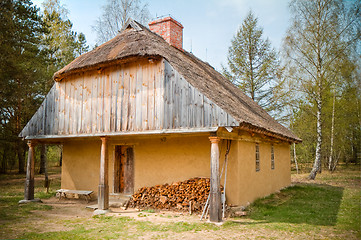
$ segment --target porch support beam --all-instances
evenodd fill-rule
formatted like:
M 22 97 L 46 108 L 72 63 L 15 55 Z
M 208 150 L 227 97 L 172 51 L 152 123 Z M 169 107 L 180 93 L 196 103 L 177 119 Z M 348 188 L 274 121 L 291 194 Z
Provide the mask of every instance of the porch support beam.
M 108 159 L 108 137 L 101 137 L 102 144 L 101 145 L 100 167 L 100 174 L 98 190 L 98 210 L 102 211 L 104 210 L 108 210 L 109 206 L 109 196 L 108 175 L 108 164 L 109 166 Z
M 210 200 L 209 211 L 210 221 L 213 222 L 221 222 L 222 220 L 221 198 L 220 189 L 219 165 L 219 143 L 220 139 L 221 138 L 212 136 L 213 137 L 209 137 L 209 138 L 211 142 L 211 164 L 210 187 Z
M 40 199 L 34 199 L 34 154 L 35 150 L 34 149 L 36 145 L 36 141 L 31 141 L 31 140 L 26 143 L 29 147 L 27 163 L 26 177 L 24 193 L 24 200 L 20 200 L 19 203 L 38 202 L 40 202 Z

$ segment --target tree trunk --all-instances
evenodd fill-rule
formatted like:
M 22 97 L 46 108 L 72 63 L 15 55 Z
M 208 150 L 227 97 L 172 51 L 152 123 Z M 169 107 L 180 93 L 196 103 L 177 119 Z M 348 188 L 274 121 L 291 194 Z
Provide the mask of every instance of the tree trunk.
M 332 171 L 333 167 L 332 165 L 333 161 L 333 153 L 334 137 L 334 128 L 335 112 L 335 91 L 334 93 L 333 100 L 332 117 L 331 128 L 330 151 L 329 161 L 328 165 L 329 171 Z
M 317 172 L 319 172 L 321 163 L 321 157 L 322 137 L 322 119 L 321 115 L 322 111 L 322 101 L 320 92 L 318 95 L 317 104 L 317 142 L 316 149 L 315 160 L 313 166 L 313 167 L 309 176 L 309 179 L 314 180 L 316 176 Z
M 293 156 L 296 168 L 296 172 L 298 175 L 299 172 L 297 159 L 296 150 L 296 146 L 294 142 L 293 144 Z
M 63 146 L 62 145 L 58 148 L 60 148 L 60 152 L 59 163 L 60 168 L 62 165 L 63 149 Z
M 18 173 L 20 174 L 24 174 L 25 172 L 24 168 L 25 166 L 25 159 L 24 152 L 25 154 L 22 142 L 20 140 L 16 142 L 16 147 L 18 159 Z
M 7 150 L 7 148 L 4 148 L 3 150 L 2 159 L 1 170 L 0 172 L 4 174 L 5 172 L 6 174 L 7 168 L 7 162 L 5 158 Z
M 42 149 L 44 148 L 45 149 L 44 154 L 44 160 L 43 158 L 44 162 L 44 186 L 46 189 L 46 193 L 49 193 L 50 182 L 48 177 L 47 162 L 47 148 L 45 144 L 43 144 Z
M 46 169 L 46 151 L 47 149 L 45 144 L 41 144 L 40 147 L 41 148 L 40 151 L 41 152 L 40 155 L 40 163 L 39 174 L 41 174 L 45 173 Z

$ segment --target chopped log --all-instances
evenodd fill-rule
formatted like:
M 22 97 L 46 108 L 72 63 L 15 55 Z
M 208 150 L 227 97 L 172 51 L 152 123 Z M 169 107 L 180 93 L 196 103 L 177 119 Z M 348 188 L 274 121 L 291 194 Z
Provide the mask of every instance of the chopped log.
M 129 207 L 143 209 L 148 209 L 150 208 L 162 210 L 169 210 L 187 212 L 191 211 L 195 213 L 199 213 L 201 212 L 209 194 L 210 188 L 210 178 L 193 178 L 181 182 L 177 182 L 170 184 L 158 185 L 151 187 L 143 187 L 139 189 L 136 193 L 132 195 L 132 199 L 129 203 Z

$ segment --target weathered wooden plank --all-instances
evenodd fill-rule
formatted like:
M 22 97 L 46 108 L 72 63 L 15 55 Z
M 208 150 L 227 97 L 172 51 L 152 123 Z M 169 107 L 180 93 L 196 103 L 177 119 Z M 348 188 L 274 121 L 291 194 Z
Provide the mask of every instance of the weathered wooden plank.
M 129 194 L 133 194 L 134 192 L 134 154 L 133 147 L 128 147 L 126 150 L 126 158 L 124 176 L 124 181 L 125 179 L 124 186 L 124 193 Z
M 110 123 L 111 103 L 111 73 L 108 71 L 103 75 L 104 79 L 104 83 L 103 104 L 103 115 L 102 113 L 103 119 L 103 132 L 110 132 Z
M 163 129 L 163 120 L 162 111 L 164 104 L 164 100 L 162 96 L 163 92 L 163 77 L 164 75 L 162 69 L 164 68 L 163 63 L 164 65 L 164 61 L 160 61 L 155 71 L 155 77 L 154 104 L 154 128 L 157 129 Z
M 135 127 L 136 128 L 135 124 L 135 120 L 136 116 L 135 117 L 136 111 L 136 72 L 137 70 L 136 65 L 131 65 L 129 71 L 129 94 L 128 113 L 128 131 L 134 131 Z
M 203 94 L 201 93 L 197 90 L 198 94 L 198 98 L 197 100 L 198 104 L 197 111 L 197 117 L 198 121 L 197 123 L 197 127 L 203 127 L 204 122 L 202 121 L 204 121 L 203 114 L 204 107 L 203 100 Z
M 130 73 L 128 67 L 123 73 L 123 87 L 122 106 L 122 119 L 121 123 L 122 125 L 121 127 L 122 131 L 127 131 L 129 128 L 129 107 L 129 101 L 131 96 L 130 93 Z
M 65 134 L 65 110 L 66 92 L 66 82 L 65 80 L 60 84 L 59 82 L 59 132 L 58 130 L 59 135 Z
M 74 103 L 73 112 L 73 127 L 72 132 L 75 134 L 77 134 L 78 127 L 79 121 L 79 116 L 81 111 L 80 108 L 80 99 L 81 99 L 80 95 L 81 89 L 80 84 L 81 80 L 78 75 L 73 81 L 74 92 L 73 99 L 73 105 Z
M 44 111 L 42 115 L 43 127 L 42 125 L 41 133 L 42 135 L 46 135 L 47 133 L 47 129 L 49 128 L 48 123 L 48 118 L 50 113 L 50 109 L 49 109 L 51 105 L 50 100 L 52 101 L 51 96 L 51 90 L 50 90 L 47 95 L 42 104 L 44 105 L 43 110 Z
M 190 84 L 165 60 L 151 62 L 146 61 L 135 63 L 124 64 L 97 72 L 94 71 L 75 75 L 56 83 L 39 110 L 22 133 L 32 132 L 36 135 L 41 134 L 54 135 L 59 134 L 64 135 L 81 133 L 86 134 L 109 133 L 124 131 L 134 131 L 139 132 L 150 130 L 194 128 L 206 128 L 220 126 L 236 126 L 238 122 Z
M 135 85 L 135 101 L 136 107 L 135 116 L 135 123 L 134 130 L 141 130 L 142 128 L 142 120 L 143 116 L 142 112 L 143 108 L 142 107 L 143 93 L 142 89 L 143 79 L 142 66 L 139 64 L 136 65 Z
M 79 75 L 81 76 L 78 76 L 75 82 L 75 109 L 76 113 L 75 114 L 75 118 L 74 133 L 81 133 L 82 121 L 82 115 L 83 97 L 83 83 L 84 79 L 83 78 L 83 74 Z
M 149 66 L 147 65 L 143 65 L 142 67 L 141 65 L 142 72 L 142 76 L 141 95 L 141 110 L 142 114 L 141 129 L 143 130 L 147 130 L 148 128 L 148 97 L 150 93 L 149 87 L 148 87 L 150 75 L 149 77 Z
M 56 118 L 55 114 L 56 96 L 56 89 L 55 85 L 53 85 L 52 90 L 52 96 L 50 112 L 50 116 L 48 116 L 48 125 L 47 134 L 51 134 L 52 129 L 54 129 L 55 118 Z
M 65 109 L 64 118 L 64 134 L 69 134 L 69 130 L 70 126 L 69 127 L 70 111 L 71 111 L 70 107 L 70 103 L 71 85 L 71 79 L 65 81 L 65 100 L 64 105 Z
M 115 132 L 117 131 L 116 127 L 117 123 L 117 104 L 118 96 L 119 80 L 119 76 L 120 70 L 118 69 L 114 71 L 113 71 L 111 75 L 111 113 L 110 130 L 111 132 Z
M 47 118 L 47 130 L 46 134 L 48 135 L 52 134 L 52 130 L 54 129 L 54 125 L 56 117 L 55 114 L 55 106 L 57 102 L 56 101 L 56 88 L 55 83 L 52 87 L 51 92 L 51 99 L 49 102 L 50 106 L 49 109 L 50 113 Z
M 121 150 L 121 146 L 117 145 L 116 145 L 114 149 L 114 160 L 113 165 L 114 171 L 114 175 L 113 180 L 114 178 L 113 191 L 115 193 L 120 193 L 121 191 L 120 180 L 121 182 L 121 159 L 122 155 Z
M 187 106 L 188 110 L 187 119 L 187 126 L 188 128 L 192 128 L 193 126 L 193 89 L 191 85 L 189 84 L 188 83 L 188 87 L 187 91 L 188 93 Z
M 117 104 L 116 108 L 117 112 L 116 129 L 117 132 L 122 131 L 122 125 L 123 121 L 122 116 L 123 118 L 124 104 L 124 69 L 122 68 L 118 76 L 117 96 Z
M 203 97 L 203 110 L 202 112 L 203 116 L 203 120 L 204 126 L 209 126 L 210 122 L 209 111 L 210 105 L 208 100 L 204 95 Z
M 96 101 L 97 107 L 97 132 L 103 132 L 103 117 L 104 101 L 103 96 L 104 98 L 104 78 L 103 74 L 99 73 L 99 75 L 97 83 L 97 97 Z
M 168 68 L 168 64 L 165 60 L 164 69 L 164 108 L 162 117 L 164 120 L 163 127 L 164 129 L 168 129 L 169 127 L 169 114 L 170 96 L 170 84 Z
M 218 121 L 218 106 L 212 103 L 211 115 L 211 119 L 212 125 L 215 125 Z
M 180 114 L 181 110 L 180 105 L 180 100 L 181 102 L 179 91 L 180 93 L 180 87 L 181 81 L 179 81 L 178 76 L 175 71 L 172 71 L 172 84 L 173 88 L 172 109 L 172 128 L 174 128 L 175 129 L 180 127 L 179 120 L 180 122 Z
M 180 92 L 180 111 L 181 109 L 180 116 L 180 124 L 181 128 L 183 128 L 187 127 L 187 111 L 186 107 L 187 101 L 187 87 L 188 89 L 187 82 L 185 81 L 181 81 Z M 182 77 L 181 79 L 183 80 Z
M 155 111 L 154 105 L 155 99 L 155 66 L 157 66 L 153 63 L 150 63 L 149 67 L 148 65 L 148 85 L 147 104 L 147 130 L 153 130 L 154 128 L 154 123 L 155 115 L 154 111 Z
M 82 133 L 90 133 L 91 131 L 91 98 L 92 84 L 92 80 L 89 75 L 88 73 L 84 73 L 83 78 L 83 91 L 82 110 Z
M 69 102 L 70 106 L 69 107 L 70 111 L 69 118 L 69 133 L 71 134 L 75 134 L 75 128 L 77 120 L 77 118 L 76 113 L 77 115 L 76 107 L 77 107 L 75 103 L 76 99 L 76 86 L 75 88 L 76 81 L 74 76 L 70 82 L 70 91 Z
M 70 82 L 70 98 L 69 96 L 70 103 L 69 110 L 70 108 L 69 123 L 69 132 L 70 134 L 74 134 L 77 132 L 75 132 L 77 120 L 77 114 L 76 107 L 77 109 L 76 100 L 76 79 L 74 76 L 73 78 Z
M 91 97 L 91 132 L 93 133 L 97 132 L 97 127 L 98 119 L 97 121 L 98 109 L 97 101 L 98 95 L 98 89 L 99 75 L 95 73 L 95 77 L 93 74 L 92 86 Z

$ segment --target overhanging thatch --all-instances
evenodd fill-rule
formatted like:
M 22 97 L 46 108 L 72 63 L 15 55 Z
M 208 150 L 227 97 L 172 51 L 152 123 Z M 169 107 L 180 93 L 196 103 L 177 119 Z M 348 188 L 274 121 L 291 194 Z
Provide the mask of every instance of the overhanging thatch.
M 240 123 L 240 127 L 248 130 L 252 129 L 258 132 L 291 141 L 299 142 L 301 140 L 288 129 L 280 124 L 275 120 L 255 102 L 243 93 L 227 79 L 208 64 L 195 57 L 193 54 L 178 49 L 170 45 L 162 38 L 145 27 L 134 21 L 132 21 L 114 38 L 93 50 L 80 56 L 68 65 L 54 74 L 54 80 L 59 81 L 68 76 L 76 72 L 105 67 L 140 57 L 161 57 L 166 59 L 190 84 L 201 92 L 224 110 L 230 114 Z M 134 28 L 135 23 L 138 27 Z

